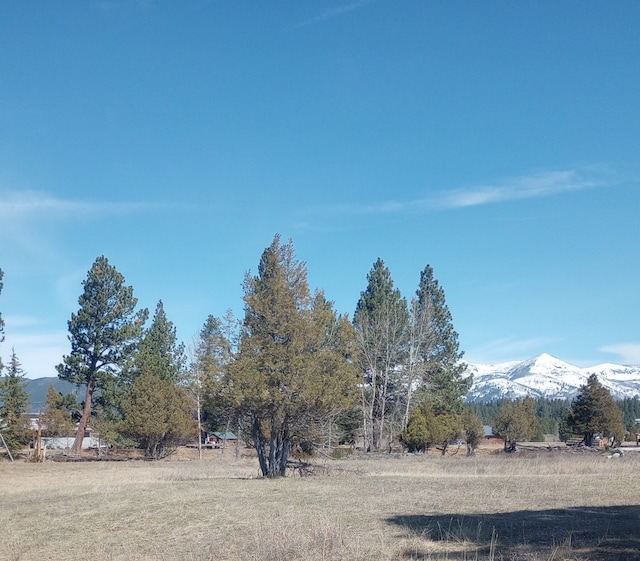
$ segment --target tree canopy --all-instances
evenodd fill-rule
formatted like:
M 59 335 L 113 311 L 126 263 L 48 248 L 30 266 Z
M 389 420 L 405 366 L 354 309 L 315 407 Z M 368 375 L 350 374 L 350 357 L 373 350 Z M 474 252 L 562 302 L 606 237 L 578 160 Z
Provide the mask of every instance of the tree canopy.
M 137 300 L 133 295 L 133 288 L 124 284 L 124 277 L 108 261 L 106 257 L 102 256 L 96 259 L 83 283 L 83 292 L 79 298 L 80 310 L 72 315 L 68 323 L 71 352 L 63 357 L 63 362 L 56 367 L 59 378 L 73 383 L 86 385 L 85 403 L 73 447 L 74 454 L 80 453 L 85 430 L 92 412 L 92 401 L 96 390 L 108 387 L 119 373 L 137 347 L 148 313 L 146 309 L 135 312 Z
M 419 287 L 416 292 L 417 304 L 414 309 L 415 323 L 420 326 L 420 335 L 416 345 L 418 358 L 423 365 L 422 369 L 421 389 L 428 392 L 436 412 L 462 413 L 462 399 L 468 392 L 472 384 L 472 375 L 465 376 L 466 364 L 462 362 L 463 354 L 459 349 L 458 335 L 453 326 L 452 315 L 446 303 L 444 290 L 435 278 L 432 267 L 428 264 L 420 275 Z
M 592 373 L 584 386 L 580 387 L 580 392 L 573 402 L 567 419 L 567 423 L 574 433 L 582 435 L 585 446 L 592 446 L 596 435 L 611 437 L 619 443 L 624 439 L 625 429 L 623 422 L 623 413 L 616 404 L 611 394 L 599 381 L 596 375 Z
M 195 422 L 192 415 L 193 403 L 184 390 L 165 378 L 159 377 L 148 371 L 144 371 L 134 382 L 122 405 L 124 418 L 120 426 L 121 433 L 138 441 L 145 452 L 145 456 L 155 459 L 160 458 L 168 448 L 195 434 Z
M 63 436 L 70 436 L 73 432 L 74 426 L 72 422 L 71 415 L 67 407 L 68 400 L 57 391 L 53 385 L 50 385 L 47 392 L 45 402 L 45 409 L 42 416 L 43 435 L 52 437 Z
M 144 372 L 151 372 L 157 377 L 175 384 L 181 381 L 185 373 L 186 358 L 183 344 L 178 342 L 175 325 L 169 321 L 165 312 L 163 302 L 159 301 L 156 308 L 150 327 L 144 331 L 138 348 L 135 353 L 131 366 L 128 370 L 128 377 L 134 379 Z
M 4 436 L 9 448 L 15 450 L 27 441 L 27 438 L 23 416 L 28 410 L 29 398 L 26 388 L 27 383 L 24 372 L 13 348 L 12 353 L 8 364 L 6 368 L 7 372 L 6 376 L 0 380 L 0 426 L 4 431 Z
M 493 432 L 501 437 L 504 441 L 504 446 L 505 450 L 514 450 L 518 441 L 529 440 L 537 433 L 537 421 L 535 401 L 529 396 L 522 400 L 509 401 L 504 404 L 500 410 L 492 426 Z
M 353 319 L 357 348 L 357 362 L 361 371 L 361 401 L 365 450 L 381 451 L 386 437 L 392 441 L 393 434 L 388 425 L 393 420 L 397 421 L 406 412 L 401 408 L 400 393 L 405 393 L 402 384 L 403 370 L 406 360 L 408 330 L 408 310 L 406 301 L 394 286 L 390 271 L 385 265 L 382 259 L 378 258 L 367 276 L 368 283 L 357 304 Z
M 269 477 L 285 475 L 292 440 L 304 438 L 309 426 L 320 419 L 350 406 L 356 388 L 357 376 L 349 360 L 352 350 L 352 331 L 348 318 L 336 314 L 322 292 L 311 294 L 308 287 L 306 266 L 296 259 L 291 241 L 282 245 L 277 235 L 261 257 L 257 276 L 246 275 L 244 286 L 245 317 L 237 356 L 227 368 L 221 386 L 221 395 L 249 425 L 263 475 Z

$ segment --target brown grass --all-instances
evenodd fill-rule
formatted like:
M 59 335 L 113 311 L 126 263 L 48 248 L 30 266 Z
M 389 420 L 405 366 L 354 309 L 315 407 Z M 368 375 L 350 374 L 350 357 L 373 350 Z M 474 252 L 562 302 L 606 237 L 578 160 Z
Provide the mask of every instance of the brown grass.
M 532 454 L 437 458 L 411 456 L 323 461 L 330 475 L 276 480 L 259 479 L 256 459 L 210 456 L 204 461 L 53 463 L 0 463 L 0 559 L 50 561 L 162 560 L 348 561 L 369 560 L 468 560 L 595 561 L 640 560 L 640 493 L 637 488 L 640 454 L 608 459 L 605 455 L 539 452 Z

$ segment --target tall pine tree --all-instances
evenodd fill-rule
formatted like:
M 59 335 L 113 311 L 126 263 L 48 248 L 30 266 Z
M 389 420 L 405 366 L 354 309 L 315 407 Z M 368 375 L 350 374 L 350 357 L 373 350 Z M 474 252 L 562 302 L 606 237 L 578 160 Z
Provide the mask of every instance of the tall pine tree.
M 367 277 L 368 283 L 366 290 L 362 292 L 355 311 L 353 323 L 355 329 L 357 349 L 357 362 L 361 370 L 362 379 L 361 388 L 361 404 L 363 416 L 363 433 L 365 444 L 365 449 L 380 452 L 385 442 L 391 442 L 405 412 L 401 405 L 401 398 L 406 388 L 402 384 L 402 369 L 407 355 L 408 313 L 406 301 L 394 287 L 390 272 L 382 260 L 378 257 Z
M 84 407 L 72 449 L 75 454 L 80 454 L 84 435 L 93 409 L 94 391 L 113 386 L 114 378 L 120 374 L 122 368 L 130 359 L 138 345 L 148 313 L 146 309 L 135 312 L 137 300 L 133 295 L 133 288 L 124 285 L 124 277 L 108 261 L 106 257 L 102 256 L 96 259 L 83 283 L 83 292 L 79 298 L 80 310 L 72 315 L 68 325 L 70 334 L 71 350 L 70 354 L 63 357 L 63 362 L 56 367 L 59 378 L 86 387 Z
M 583 435 L 584 446 L 593 446 L 595 435 L 600 435 L 604 437 L 613 437 L 614 441 L 621 442 L 625 433 L 623 421 L 623 414 L 616 404 L 611 394 L 599 381 L 596 375 L 592 374 L 588 378 L 587 383 L 580 388 L 580 393 L 572 403 L 568 418 L 568 425 L 574 433 Z
M 421 375 L 420 388 L 428 393 L 436 413 L 461 413 L 463 404 L 462 399 L 468 392 L 472 384 L 472 376 L 466 374 L 466 365 L 462 361 L 463 353 L 459 349 L 458 335 L 453 327 L 452 316 L 446 303 L 444 290 L 434 277 L 432 266 L 427 265 L 421 273 L 419 285 L 416 295 L 418 304 L 413 308 L 415 316 L 412 322 L 420 326 L 420 335 L 416 342 L 417 358 L 422 366 L 420 370 Z

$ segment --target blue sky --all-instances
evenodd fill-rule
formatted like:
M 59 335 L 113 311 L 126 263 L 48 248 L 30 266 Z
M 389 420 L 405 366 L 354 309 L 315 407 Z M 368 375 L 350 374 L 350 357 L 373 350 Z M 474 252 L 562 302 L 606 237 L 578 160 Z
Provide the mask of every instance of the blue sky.
M 407 2 L 338 0 L 300 2 L 110 0 L 55 2 L 2 2 L 0 22 L 0 265 L 5 274 L 0 310 L 7 324 L 0 354 L 6 363 L 13 347 L 29 377 L 51 376 L 67 351 L 67 320 L 77 310 L 82 281 L 97 255 L 106 255 L 132 286 L 141 306 L 153 310 L 160 298 L 182 341 L 192 341 L 209 314 L 222 315 L 229 307 L 242 316 L 242 281 L 276 233 L 292 240 L 299 258 L 307 263 L 310 286 L 323 288 L 339 312 L 352 314 L 374 261 L 381 256 L 407 299 L 416 291 L 420 271 L 429 263 L 443 287 L 466 358 L 477 363 L 524 359 L 545 352 L 582 366 L 606 362 L 640 364 L 639 280 L 640 204 L 640 5 L 636 2 Z

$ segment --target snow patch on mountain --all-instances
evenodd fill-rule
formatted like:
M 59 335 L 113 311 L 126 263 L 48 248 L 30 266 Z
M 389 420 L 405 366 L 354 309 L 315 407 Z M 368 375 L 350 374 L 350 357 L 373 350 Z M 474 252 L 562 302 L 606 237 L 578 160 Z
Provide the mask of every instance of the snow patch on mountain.
M 640 396 L 640 366 L 628 366 L 613 364 L 602 364 L 585 368 L 578 367 L 545 353 L 521 362 L 509 362 L 491 365 L 467 363 L 468 371 L 474 378 L 473 385 L 467 397 L 467 401 L 488 401 L 501 398 L 520 399 L 529 395 L 534 398 L 541 397 L 552 399 L 573 399 L 579 392 L 579 388 L 584 385 L 591 374 L 596 374 L 601 384 L 610 391 L 615 400 L 629 397 Z

